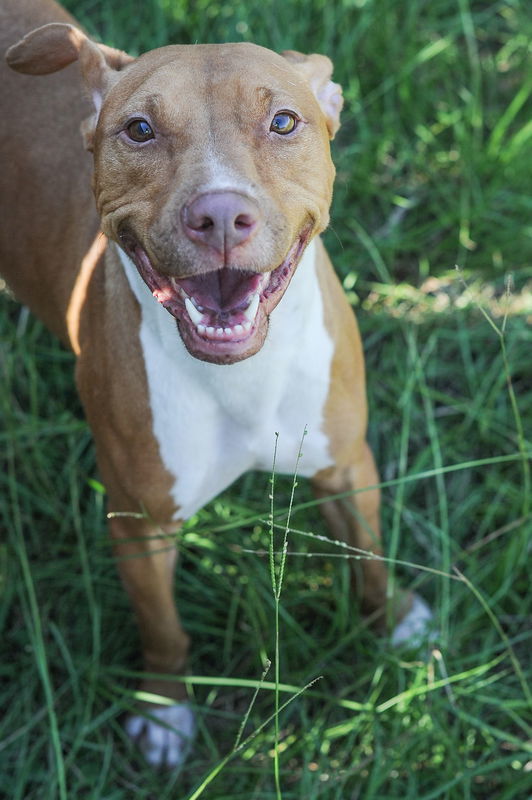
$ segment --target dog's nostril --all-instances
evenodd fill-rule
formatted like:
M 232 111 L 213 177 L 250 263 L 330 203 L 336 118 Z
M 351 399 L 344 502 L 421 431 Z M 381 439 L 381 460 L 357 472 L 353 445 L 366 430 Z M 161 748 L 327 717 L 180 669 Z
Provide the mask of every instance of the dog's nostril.
M 252 227 L 255 223 L 257 221 L 249 215 L 245 215 L 241 214 L 234 221 L 234 227 L 237 228 L 244 229 Z
M 192 225 L 191 227 L 195 227 L 198 230 L 204 231 L 209 229 L 213 227 L 215 223 L 211 218 L 205 217 L 196 225 Z

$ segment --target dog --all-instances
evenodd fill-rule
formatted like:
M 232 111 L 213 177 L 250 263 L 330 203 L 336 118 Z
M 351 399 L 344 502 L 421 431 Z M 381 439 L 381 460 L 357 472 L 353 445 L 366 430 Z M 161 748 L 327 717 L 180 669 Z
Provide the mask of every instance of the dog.
M 3 45 L 7 50 L 1 84 L 4 94 L 2 195 L 7 201 L 0 219 L 1 269 L 13 292 L 76 354 L 76 384 L 94 437 L 99 468 L 107 490 L 110 531 L 121 577 L 138 620 L 146 673 L 142 690 L 171 699 L 171 705 L 151 705 L 149 717 L 140 709 L 126 720 L 126 729 L 152 764 L 180 765 L 195 723 L 182 683 L 167 678 L 184 673 L 189 643 L 173 601 L 172 580 L 176 555 L 164 538 L 247 469 L 270 470 L 276 431 L 278 472 L 292 472 L 304 425 L 308 430 L 299 472 L 310 479 L 332 536 L 369 553 L 357 566 L 357 593 L 364 611 L 396 622 L 393 639 L 399 643 L 425 624 L 431 613 L 420 598 L 400 589 L 389 598 L 380 537 L 378 476 L 366 438 L 367 416 L 363 351 L 357 325 L 319 236 L 328 225 L 334 174 L 329 145 L 339 126 L 342 97 L 327 56 L 290 51 L 279 54 L 250 43 L 166 46 L 136 58 L 90 40 L 54 0 L 4 0 L 0 14 Z

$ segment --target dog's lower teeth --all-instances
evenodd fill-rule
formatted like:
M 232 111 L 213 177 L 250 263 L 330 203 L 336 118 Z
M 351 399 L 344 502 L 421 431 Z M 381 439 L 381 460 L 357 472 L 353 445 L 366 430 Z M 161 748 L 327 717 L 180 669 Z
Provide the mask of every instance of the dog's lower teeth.
M 196 330 L 199 335 L 212 339 L 236 336 L 241 336 L 251 330 L 252 324 L 248 321 L 241 323 L 243 324 L 238 323 L 232 327 L 218 328 L 201 324 L 196 325 Z
M 255 293 L 247 309 L 243 312 L 246 319 L 248 321 L 251 323 L 253 322 L 256 316 L 258 310 L 260 299 L 259 294 Z
M 226 337 L 236 336 L 240 336 L 250 331 L 257 315 L 260 302 L 260 297 L 257 291 L 253 296 L 247 308 L 243 313 L 244 319 L 232 327 L 216 327 L 205 324 L 204 308 L 196 303 L 192 297 L 185 296 L 184 301 L 186 310 L 199 335 L 214 339 L 222 339 Z M 262 282 L 267 283 L 270 276 Z

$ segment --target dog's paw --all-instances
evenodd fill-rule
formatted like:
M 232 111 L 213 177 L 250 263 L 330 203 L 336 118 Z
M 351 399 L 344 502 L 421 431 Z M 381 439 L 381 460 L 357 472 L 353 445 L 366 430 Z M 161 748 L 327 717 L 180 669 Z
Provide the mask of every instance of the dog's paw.
M 174 768 L 179 766 L 184 762 L 195 731 L 195 721 L 194 714 L 188 703 L 180 703 L 174 705 L 149 708 L 145 717 L 139 714 L 129 716 L 124 725 L 126 732 L 135 742 L 148 762 L 155 767 Z
M 432 640 L 435 636 L 432 626 L 433 615 L 427 603 L 418 595 L 414 593 L 411 607 L 409 611 L 395 628 L 392 633 L 391 640 L 392 645 L 396 647 L 405 646 L 416 648 Z

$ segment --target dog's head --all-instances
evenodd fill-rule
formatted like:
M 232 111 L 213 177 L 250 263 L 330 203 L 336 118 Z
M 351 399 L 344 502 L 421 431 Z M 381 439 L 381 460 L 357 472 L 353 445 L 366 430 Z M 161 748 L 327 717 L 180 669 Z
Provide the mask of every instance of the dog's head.
M 73 26 L 53 23 L 33 31 L 6 52 L 11 68 L 30 74 L 50 74 L 79 59 L 82 77 L 95 111 L 82 127 L 85 144 L 94 154 L 94 192 L 104 232 L 125 250 L 154 296 L 175 318 L 185 346 L 195 357 L 216 363 L 233 363 L 257 352 L 266 338 L 269 316 L 286 290 L 308 241 L 328 225 L 334 171 L 328 146 L 338 127 L 342 100 L 340 87 L 331 81 L 332 64 L 326 57 L 289 51 L 279 55 L 253 44 L 168 46 L 135 58 L 92 41 Z

